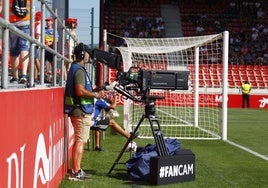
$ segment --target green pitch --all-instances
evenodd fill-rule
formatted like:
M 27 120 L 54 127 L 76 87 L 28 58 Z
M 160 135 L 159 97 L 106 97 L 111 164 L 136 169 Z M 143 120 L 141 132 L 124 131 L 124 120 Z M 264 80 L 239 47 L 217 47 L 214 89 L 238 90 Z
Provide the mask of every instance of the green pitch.
M 195 155 L 196 165 L 196 177 L 195 181 L 182 183 L 171 184 L 163 186 L 156 186 L 158 187 L 179 188 L 177 187 L 219 188 L 242 187 L 253 188 L 266 187 L 268 184 L 268 161 L 261 158 L 221 140 L 180 140 L 183 149 L 191 149 Z M 121 150 L 126 140 L 109 129 L 106 132 L 102 145 L 106 151 L 98 152 L 92 151 L 92 144 L 90 143 L 89 152 L 86 147 L 82 163 L 83 168 L 93 174 L 92 179 L 86 182 L 72 182 L 66 179 L 63 180 L 60 187 L 74 188 L 79 187 L 123 188 L 133 187 L 137 188 L 150 187 L 149 183 L 141 181 L 132 181 L 128 178 L 125 165 L 121 164 L 117 164 L 111 174 L 107 177 L 107 173 Z M 268 157 L 268 109 L 228 109 L 228 140 L 233 142 L 259 154 Z M 149 143 L 154 143 L 153 139 L 136 139 L 135 142 L 140 146 L 144 146 Z M 125 162 L 129 159 L 130 154 L 126 152 L 122 157 L 120 162 Z M 122 126 L 122 115 L 118 120 Z M 122 107 L 118 110 L 122 113 Z

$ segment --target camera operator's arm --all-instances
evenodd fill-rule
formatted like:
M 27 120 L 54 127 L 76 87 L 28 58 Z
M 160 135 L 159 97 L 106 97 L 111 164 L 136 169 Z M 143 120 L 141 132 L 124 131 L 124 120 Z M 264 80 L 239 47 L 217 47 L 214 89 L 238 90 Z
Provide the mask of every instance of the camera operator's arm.
M 100 98 L 104 97 L 104 91 L 95 92 L 89 91 L 85 89 L 84 85 L 76 84 L 75 87 L 76 95 L 80 97 L 93 98 Z

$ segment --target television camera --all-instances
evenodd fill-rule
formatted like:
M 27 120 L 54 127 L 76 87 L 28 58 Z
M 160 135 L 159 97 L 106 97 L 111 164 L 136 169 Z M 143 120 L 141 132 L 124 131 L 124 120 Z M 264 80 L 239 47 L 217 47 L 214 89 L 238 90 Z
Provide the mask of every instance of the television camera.
M 139 67 L 131 67 L 127 72 L 123 72 L 122 67 L 121 60 L 121 56 L 116 54 L 103 51 L 99 50 L 94 50 L 92 55 L 93 57 L 93 61 L 95 62 L 97 61 L 102 63 L 110 68 L 117 70 L 117 77 L 116 81 L 111 84 L 110 86 L 106 85 L 106 87 L 113 88 L 114 90 L 123 95 L 126 99 L 130 99 L 135 102 L 142 102 L 149 98 L 157 99 L 157 96 L 150 96 L 150 89 L 175 90 L 188 90 L 188 81 L 189 71 L 184 70 L 179 71 L 159 70 L 144 70 Z
M 98 50 L 94 50 L 92 56 L 94 62 L 98 61 L 106 65 L 110 68 L 113 68 L 117 70 L 117 77 L 116 81 L 109 85 L 103 86 L 110 90 L 114 90 L 123 95 L 126 99 L 130 99 L 135 102 L 143 102 L 145 105 L 145 112 L 142 116 L 140 120 L 134 130 L 132 135 L 136 134 L 138 129 L 142 123 L 145 118 L 148 118 L 154 139 L 156 143 L 158 154 L 160 156 L 168 156 L 168 150 L 165 144 L 160 125 L 157 115 L 156 116 L 155 101 L 158 99 L 163 99 L 163 96 L 156 96 L 150 95 L 150 89 L 178 90 L 188 90 L 188 81 L 189 71 L 174 71 L 152 70 L 143 70 L 138 67 L 132 67 L 126 72 L 122 72 L 121 57 L 119 55 Z M 125 150 L 135 137 L 130 136 L 112 166 L 108 173 L 109 174 L 111 173 L 115 166 L 119 161 Z

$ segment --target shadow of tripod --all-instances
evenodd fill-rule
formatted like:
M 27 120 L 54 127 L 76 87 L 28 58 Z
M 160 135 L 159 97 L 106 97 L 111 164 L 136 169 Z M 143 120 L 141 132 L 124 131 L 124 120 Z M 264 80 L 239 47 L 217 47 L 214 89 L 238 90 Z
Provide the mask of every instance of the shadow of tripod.
M 109 174 L 113 171 L 114 167 L 118 164 L 124 152 L 128 146 L 133 140 L 135 135 L 136 135 L 139 128 L 145 118 L 148 118 L 153 136 L 157 147 L 158 155 L 161 156 L 167 156 L 168 154 L 168 150 L 165 144 L 163 134 L 162 135 L 160 124 L 157 116 L 155 112 L 156 111 L 155 104 L 156 100 L 159 99 L 164 99 L 164 97 L 160 96 L 150 96 L 150 95 L 145 97 L 144 101 L 145 107 L 145 112 L 142 116 L 127 142 L 126 142 L 118 156 L 114 162 L 108 173 Z

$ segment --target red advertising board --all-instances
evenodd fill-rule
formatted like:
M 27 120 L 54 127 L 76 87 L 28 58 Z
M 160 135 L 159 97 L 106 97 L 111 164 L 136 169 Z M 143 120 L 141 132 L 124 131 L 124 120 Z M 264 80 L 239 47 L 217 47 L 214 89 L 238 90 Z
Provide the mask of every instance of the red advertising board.
M 65 123 L 66 119 L 63 113 L 63 88 L 49 88 L 49 89 L 14 91 L 0 91 L 1 105 L 1 113 L 0 118 L 1 126 L 0 139 L 1 137 L 0 148 L 1 152 L 0 159 L 1 166 L 0 171 L 1 176 L 0 187 L 57 187 L 67 171 L 67 146 L 70 136 L 68 136 L 70 131 L 67 123 Z

